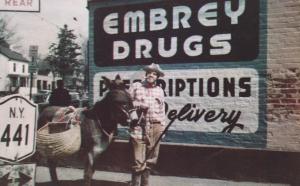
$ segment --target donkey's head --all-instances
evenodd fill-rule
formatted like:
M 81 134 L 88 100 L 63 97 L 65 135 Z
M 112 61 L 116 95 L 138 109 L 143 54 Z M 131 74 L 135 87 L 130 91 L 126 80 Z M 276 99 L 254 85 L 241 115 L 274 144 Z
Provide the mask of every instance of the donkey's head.
M 133 120 L 137 120 L 137 114 L 135 109 L 134 108 L 132 100 L 130 94 L 126 91 L 126 87 L 125 84 L 119 75 L 117 75 L 114 80 L 111 80 L 105 77 L 102 77 L 104 81 L 104 83 L 108 89 L 109 90 L 105 96 L 104 101 L 107 105 L 106 109 L 108 109 L 110 113 L 110 116 L 118 123 L 122 125 L 126 125 L 130 124 Z

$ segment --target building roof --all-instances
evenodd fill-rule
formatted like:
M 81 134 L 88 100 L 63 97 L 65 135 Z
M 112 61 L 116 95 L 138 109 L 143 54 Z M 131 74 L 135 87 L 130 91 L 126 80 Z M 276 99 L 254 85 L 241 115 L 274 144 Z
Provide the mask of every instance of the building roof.
M 22 56 L 22 54 L 16 52 L 11 50 L 11 49 L 8 48 L 0 45 L 0 53 L 7 57 L 8 58 L 13 60 L 25 62 L 29 62 L 26 58 Z
M 49 69 L 38 69 L 37 74 L 40 75 L 46 75 L 44 76 L 50 75 L 48 74 L 52 71 Z

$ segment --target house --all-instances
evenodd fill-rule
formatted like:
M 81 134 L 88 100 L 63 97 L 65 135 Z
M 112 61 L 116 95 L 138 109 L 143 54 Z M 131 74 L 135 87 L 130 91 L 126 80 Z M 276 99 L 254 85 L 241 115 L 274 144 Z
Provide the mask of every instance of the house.
M 31 79 L 30 75 L 29 68 L 30 61 L 25 58 L 21 54 L 11 50 L 9 44 L 2 42 L 0 45 L 0 96 L 6 95 L 10 93 L 16 92 L 24 96 L 28 96 L 29 98 L 30 93 Z M 40 92 L 49 92 L 53 90 L 56 85 L 56 81 L 61 78 L 59 74 L 55 74 L 51 71 L 49 66 L 44 62 L 39 61 L 37 68 L 37 72 L 33 73 L 32 79 L 32 83 L 31 92 L 33 94 Z M 76 91 L 83 90 L 84 86 L 84 77 L 83 73 L 77 70 L 78 71 L 74 71 L 72 75 L 66 77 L 66 84 L 68 88 Z
M 54 73 L 51 69 L 51 67 L 47 61 L 42 60 L 37 62 L 37 72 L 34 80 L 34 84 L 37 90 L 37 92 L 49 92 L 56 88 L 56 81 L 60 79 L 62 79 L 60 75 L 56 73 Z
M 35 84 L 38 92 L 39 91 L 52 91 L 56 86 L 55 82 L 59 79 L 61 79 L 61 77 L 56 75 L 55 77 L 53 73 L 50 69 L 47 69 L 39 68 L 37 72 L 37 77 L 36 75 Z
M 6 92 L 12 92 L 17 90 L 18 89 L 20 94 L 23 94 L 24 96 L 29 95 L 30 87 L 30 75 L 28 71 L 29 61 L 19 53 L 16 52 L 10 49 L 9 45 L 6 43 L 1 43 L 0 48 L 0 92 L 2 92 L 2 94 Z
M 80 70 L 76 69 L 75 69 L 73 73 L 74 74 L 68 75 L 65 77 L 66 79 L 65 85 L 70 89 L 78 92 L 83 92 L 85 88 L 84 81 L 84 75 Z

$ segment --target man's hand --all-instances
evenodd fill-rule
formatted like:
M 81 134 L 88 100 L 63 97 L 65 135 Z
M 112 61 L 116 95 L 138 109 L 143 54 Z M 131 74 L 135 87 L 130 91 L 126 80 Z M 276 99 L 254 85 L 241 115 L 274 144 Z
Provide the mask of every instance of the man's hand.
M 150 107 L 144 106 L 140 106 L 136 109 L 139 111 L 143 113 L 144 114 L 146 114 L 149 108 Z
M 132 128 L 133 128 L 139 125 L 139 123 L 140 119 L 134 119 L 136 120 L 132 120 L 129 125 L 131 129 Z
M 138 106 L 140 107 L 136 107 L 138 114 L 138 119 L 136 120 L 134 120 L 130 123 L 130 127 L 133 128 L 137 126 L 140 126 L 144 121 L 145 123 L 144 118 L 145 120 L 144 116 L 147 112 L 148 111 L 148 107 L 142 106 Z

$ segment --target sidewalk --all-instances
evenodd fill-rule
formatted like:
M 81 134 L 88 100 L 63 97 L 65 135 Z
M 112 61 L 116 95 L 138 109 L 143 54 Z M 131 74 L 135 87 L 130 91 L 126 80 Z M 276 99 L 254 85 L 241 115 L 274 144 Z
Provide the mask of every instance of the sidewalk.
M 183 177 L 165 176 L 151 176 L 151 185 L 154 186 L 291 186 L 288 184 L 260 183 L 246 182 L 239 182 L 219 180 L 208 179 L 194 178 Z M 121 173 L 101 171 L 96 171 L 93 177 L 93 185 L 116 186 L 127 186 L 130 179 L 131 175 L 126 173 Z M 58 177 L 60 181 L 60 185 L 65 186 L 81 186 L 83 183 L 83 170 L 79 169 L 67 168 L 58 167 L 57 169 Z M 50 179 L 49 170 L 45 167 L 37 167 L 36 174 L 36 186 L 51 186 Z

